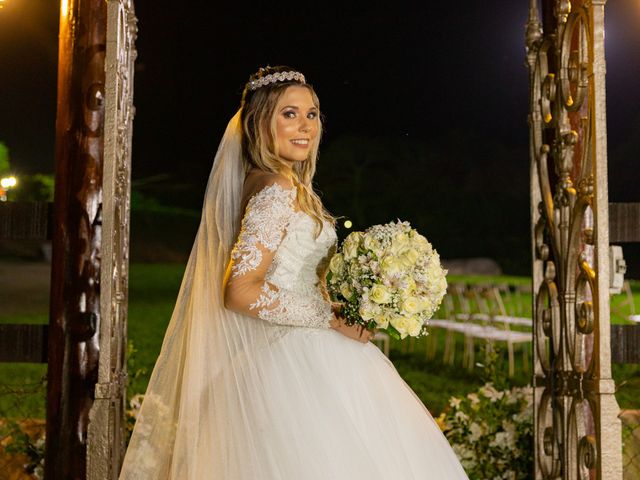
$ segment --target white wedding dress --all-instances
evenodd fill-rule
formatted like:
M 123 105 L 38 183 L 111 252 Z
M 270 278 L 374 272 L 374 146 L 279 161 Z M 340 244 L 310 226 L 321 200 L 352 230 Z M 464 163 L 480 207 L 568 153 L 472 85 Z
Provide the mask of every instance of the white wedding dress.
M 337 238 L 333 228 L 327 221 L 316 238 L 316 223 L 307 215 L 294 209 L 295 192 L 273 183 L 260 191 L 248 202 L 237 242 L 221 249 L 211 217 L 225 215 L 214 200 L 208 201 L 178 300 L 129 445 L 120 476 L 121 480 L 450 480 L 468 479 L 448 442 L 425 407 L 399 375 L 391 363 L 373 343 L 362 344 L 329 328 L 330 306 L 322 294 L 318 274 Z M 248 315 L 221 308 L 224 272 L 211 267 L 216 258 L 233 259 L 226 273 L 234 283 L 265 267 L 264 284 L 255 291 L 241 287 L 234 303 Z

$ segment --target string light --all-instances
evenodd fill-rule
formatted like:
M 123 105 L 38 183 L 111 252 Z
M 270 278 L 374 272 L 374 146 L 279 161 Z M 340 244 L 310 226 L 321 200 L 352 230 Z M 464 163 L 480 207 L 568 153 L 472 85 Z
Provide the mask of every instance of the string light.
M 5 189 L 15 187 L 17 184 L 17 179 L 14 177 L 5 177 L 0 180 L 0 186 Z
M 12 176 L 10 177 L 5 177 L 0 180 L 0 202 L 5 202 L 8 200 L 7 195 L 7 191 L 11 188 L 15 187 L 17 184 L 17 179 Z

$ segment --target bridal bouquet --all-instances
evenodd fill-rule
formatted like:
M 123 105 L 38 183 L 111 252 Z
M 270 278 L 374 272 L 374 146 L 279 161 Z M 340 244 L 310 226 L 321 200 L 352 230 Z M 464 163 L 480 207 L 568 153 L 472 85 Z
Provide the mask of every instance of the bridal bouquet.
M 342 313 L 348 325 L 357 324 L 369 329 L 377 328 L 385 331 L 395 338 L 416 337 L 427 334 L 427 323 L 439 306 L 446 292 L 446 271 L 442 268 L 438 254 L 429 242 L 406 222 L 396 222 L 372 226 L 364 232 L 351 232 L 344 241 L 340 251 L 331 257 L 327 279 L 328 290 L 333 300 L 342 304 Z

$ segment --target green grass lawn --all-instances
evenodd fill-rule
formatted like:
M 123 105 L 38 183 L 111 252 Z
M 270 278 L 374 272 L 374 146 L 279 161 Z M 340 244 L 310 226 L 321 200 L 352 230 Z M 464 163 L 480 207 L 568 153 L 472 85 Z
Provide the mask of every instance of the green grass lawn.
M 133 392 L 144 392 L 150 374 L 160 349 L 165 330 L 171 315 L 184 270 L 184 265 L 162 264 L 135 264 L 130 267 L 129 316 L 129 340 L 137 351 L 134 355 L 134 367 L 147 371 L 132 380 L 128 389 Z M 44 418 L 44 384 L 42 380 L 46 375 L 46 365 L 24 364 L 0 364 L 0 416 Z M 0 316 L 0 323 L 33 323 L 40 324 L 48 322 L 47 305 L 41 305 L 43 313 L 22 315 Z M 37 385 L 42 386 L 38 391 Z
M 136 351 L 133 356 L 132 377 L 129 388 L 130 393 L 144 392 L 154 363 L 160 349 L 166 327 L 171 315 L 185 266 L 176 264 L 132 264 L 130 272 L 129 313 L 129 340 Z M 424 402 L 434 415 L 439 414 L 446 405 L 450 396 L 464 395 L 483 383 L 484 373 L 481 367 L 469 372 L 460 366 L 461 350 L 458 354 L 456 366 L 445 365 L 441 362 L 443 347 L 443 333 L 434 329 L 431 333 L 438 343 L 438 352 L 434 360 L 427 360 L 425 352 L 426 339 L 418 340 L 410 350 L 408 343 L 392 342 L 391 358 L 402 376 Z M 42 379 L 46 374 L 46 365 L 18 364 L 0 364 L 0 416 L 43 418 L 44 414 L 44 384 Z M 640 390 L 640 368 L 636 365 L 615 366 L 614 375 L 618 388 L 617 398 L 622 408 L 640 408 L 638 397 Z M 26 315 L 13 312 L 10 316 L 0 314 L 0 323 L 47 323 L 47 304 L 41 306 L 41 314 L 33 313 L 33 304 Z M 523 277 L 451 277 L 450 281 L 490 282 L 518 284 L 527 284 L 530 280 Z M 518 385 L 526 384 L 529 380 L 528 374 L 524 373 L 521 356 L 516 352 L 517 375 L 511 382 Z M 475 361 L 483 363 L 482 353 L 479 346 Z M 636 311 L 640 312 L 640 295 L 635 295 Z M 530 295 L 524 298 L 530 313 Z M 636 283 L 633 288 L 640 293 L 640 286 Z M 613 321 L 623 322 L 621 317 Z M 140 369 L 140 375 L 134 375 Z M 506 361 L 499 364 L 503 367 Z
M 160 265 L 148 264 L 146 265 L 134 265 L 131 271 L 131 284 L 129 308 L 128 327 L 129 342 L 134 349 L 132 370 L 141 370 L 136 377 L 135 372 L 131 372 L 130 391 L 136 393 L 143 393 L 146 389 L 149 377 L 156 359 L 159 354 L 164 334 L 172 313 L 184 270 L 184 265 Z

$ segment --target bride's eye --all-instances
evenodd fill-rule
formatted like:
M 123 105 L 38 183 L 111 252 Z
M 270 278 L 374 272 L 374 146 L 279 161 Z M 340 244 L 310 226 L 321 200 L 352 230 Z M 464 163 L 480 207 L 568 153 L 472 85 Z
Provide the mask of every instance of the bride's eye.
M 295 112 L 292 110 L 287 111 L 283 112 L 283 116 L 286 118 L 290 119 L 295 118 Z
M 318 118 L 317 117 L 317 112 L 313 111 L 315 112 L 310 112 L 307 114 L 307 118 L 312 119 Z

